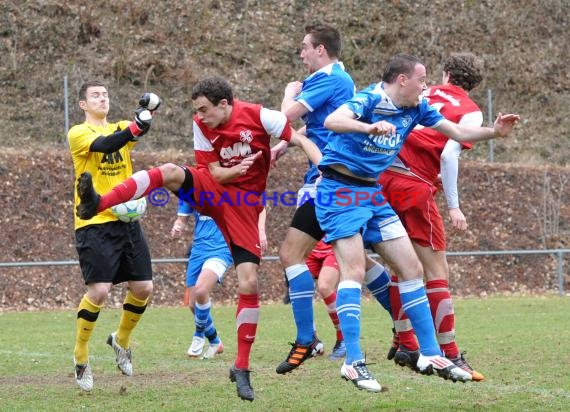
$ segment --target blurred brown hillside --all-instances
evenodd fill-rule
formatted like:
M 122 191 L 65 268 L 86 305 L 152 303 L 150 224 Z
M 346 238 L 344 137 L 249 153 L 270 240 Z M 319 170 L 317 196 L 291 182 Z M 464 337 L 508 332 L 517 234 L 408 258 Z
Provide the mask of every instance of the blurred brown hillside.
M 47 143 L 64 144 L 64 75 L 68 76 L 71 124 L 82 120 L 76 104 L 77 89 L 85 79 L 102 78 L 110 85 L 113 105 L 111 118 L 130 116 L 141 93 L 146 90 L 156 91 L 165 100 L 155 124 L 153 137 L 146 142 L 148 149 L 191 148 L 191 129 L 188 90 L 197 79 L 207 74 L 222 74 L 233 83 L 239 98 L 261 102 L 270 107 L 278 108 L 285 83 L 306 75 L 298 55 L 304 24 L 317 19 L 337 25 L 344 37 L 343 61 L 361 88 L 377 80 L 388 57 L 399 52 L 413 53 L 426 61 L 431 83 L 440 82 L 441 60 L 452 51 L 473 51 L 486 60 L 487 77 L 474 96 L 487 115 L 487 89 L 492 90 L 494 115 L 499 111 L 521 113 L 523 120 L 513 137 L 496 143 L 495 160 L 531 164 L 567 164 L 570 157 L 570 73 L 566 62 L 570 52 L 570 19 L 566 0 L 493 1 L 399 0 L 366 1 L 362 0 L 203 0 L 158 2 L 147 0 L 105 0 L 94 2 L 51 0 L 20 1 L 7 0 L 0 3 L 0 83 L 2 90 L 0 127 L 3 132 L 0 145 L 25 148 Z M 472 159 L 486 159 L 487 147 L 484 143 L 468 156 Z
M 97 77 L 108 83 L 111 94 L 111 120 L 130 118 L 143 91 L 156 91 L 164 100 L 150 133 L 138 147 L 135 157 L 135 170 L 168 162 L 192 161 L 190 87 L 201 77 L 217 73 L 231 80 L 238 98 L 260 102 L 271 108 L 279 107 L 286 82 L 302 79 L 306 74 L 298 56 L 305 23 L 319 20 L 336 25 L 344 36 L 343 61 L 360 88 L 378 80 L 387 58 L 398 52 L 416 54 L 426 62 L 431 83 L 440 82 L 441 62 L 452 51 L 471 51 L 485 58 L 487 77 L 473 95 L 487 116 L 487 90 L 493 91 L 493 116 L 499 111 L 520 113 L 523 119 L 511 137 L 495 142 L 495 163 L 486 162 L 488 145 L 484 143 L 464 155 L 461 173 L 461 200 L 470 226 L 466 234 L 449 233 L 449 251 L 496 250 L 570 247 L 570 115 L 570 73 L 567 68 L 570 51 L 568 0 L 529 0 L 521 3 L 508 0 L 315 0 L 205 0 L 197 1 L 103 0 L 96 2 L 52 0 L 0 1 L 0 86 L 2 91 L 0 125 L 0 262 L 75 260 L 72 200 L 73 174 L 64 131 L 64 76 L 68 78 L 70 125 L 84 120 L 75 99 L 81 83 Z M 450 258 L 453 293 L 480 296 L 489 293 L 540 293 L 557 291 L 556 262 L 552 256 L 508 256 L 495 258 L 481 257 Z M 0 268 L 0 311 L 16 309 L 74 308 L 85 289 L 77 266 L 51 266 L 47 267 Z M 183 258 L 192 234 L 190 230 L 184 239 L 173 241 L 167 236 L 175 215 L 174 203 L 162 208 L 151 207 L 143 221 L 154 258 Z M 155 304 L 179 304 L 183 294 L 184 264 L 155 265 Z M 296 153 L 288 155 L 271 177 L 268 190 L 282 192 L 298 189 L 307 162 Z M 290 207 L 271 207 L 268 220 L 270 255 L 275 256 L 294 211 Z M 261 267 L 262 300 L 279 300 L 284 290 L 281 268 L 277 262 L 264 262 Z M 234 299 L 235 276 L 231 273 L 213 298 L 218 302 Z M 115 288 L 108 304 L 117 305 L 122 300 L 121 288 Z M 569 275 L 570 255 L 565 255 L 565 271 Z

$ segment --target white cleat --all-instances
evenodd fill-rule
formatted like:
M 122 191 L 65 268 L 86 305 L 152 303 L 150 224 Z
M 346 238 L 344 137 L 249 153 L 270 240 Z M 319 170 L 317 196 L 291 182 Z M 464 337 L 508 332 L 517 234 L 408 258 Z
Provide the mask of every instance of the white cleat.
M 205 338 L 203 337 L 197 336 L 193 336 L 191 344 L 189 348 L 188 349 L 187 353 L 189 357 L 200 357 L 202 354 L 205 344 Z
M 449 379 L 454 382 L 458 381 L 463 382 L 472 381 L 472 375 L 456 365 L 448 359 L 439 355 L 431 356 L 420 355 L 417 362 L 417 369 L 423 374 L 430 375 L 434 373 L 434 371 L 441 377 L 445 379 Z
M 91 368 L 89 363 L 85 364 L 77 364 L 74 358 L 75 368 L 75 378 L 78 385 L 82 390 L 87 391 L 91 391 L 93 388 L 93 376 Z
M 317 338 L 315 336 L 315 338 L 312 344 L 311 353 L 311 357 L 315 357 L 324 355 L 325 352 L 324 343 Z
M 133 375 L 132 357 L 131 350 L 122 348 L 116 341 L 116 332 L 114 332 L 108 336 L 107 340 L 107 344 L 112 347 L 116 355 L 116 360 L 117 366 L 121 371 L 124 375 L 131 376 Z
M 223 353 L 224 348 L 223 345 L 222 341 L 220 339 L 219 343 L 209 343 L 208 347 L 205 352 L 202 358 L 203 359 L 209 359 L 213 358 L 217 355 Z
M 373 392 L 380 392 L 382 388 L 379 383 L 367 369 L 365 361 L 355 361 L 351 365 L 343 364 L 341 368 L 341 376 L 347 380 L 351 380 L 358 389 L 366 390 Z

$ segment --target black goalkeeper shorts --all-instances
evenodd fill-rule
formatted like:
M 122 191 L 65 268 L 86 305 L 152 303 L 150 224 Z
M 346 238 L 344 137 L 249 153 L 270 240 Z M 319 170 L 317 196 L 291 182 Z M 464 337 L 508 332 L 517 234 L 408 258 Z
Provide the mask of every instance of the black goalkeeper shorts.
M 152 280 L 152 270 L 150 254 L 146 239 L 139 222 L 124 223 L 119 221 L 115 221 L 87 226 L 76 230 L 76 247 L 79 257 L 79 261 L 85 283 L 110 283 L 117 284 L 127 281 L 139 281 Z

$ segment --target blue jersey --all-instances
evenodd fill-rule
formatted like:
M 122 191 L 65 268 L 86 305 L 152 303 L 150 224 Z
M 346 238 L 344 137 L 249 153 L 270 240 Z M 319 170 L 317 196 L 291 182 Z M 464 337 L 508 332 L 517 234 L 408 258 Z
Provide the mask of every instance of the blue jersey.
M 352 79 L 349 74 L 345 71 L 341 63 L 336 62 L 326 66 L 308 76 L 303 82 L 302 91 L 294 98 L 309 110 L 303 117 L 307 132 L 307 137 L 322 151 L 327 144 L 330 131 L 324 127 L 324 121 L 327 116 L 348 100 L 354 96 L 355 87 Z M 309 162 L 310 169 L 306 172 L 304 179 L 304 183 L 314 183 L 319 174 L 314 164 Z
M 323 158 L 319 165 L 321 167 L 329 165 L 340 164 L 348 168 L 354 175 L 366 178 L 378 179 L 379 175 L 390 166 L 394 159 L 401 149 L 405 140 L 414 127 L 418 124 L 428 127 L 436 126 L 445 119 L 438 111 L 428 104 L 427 100 L 420 96 L 418 106 L 402 108 L 395 106 L 384 90 L 382 82 L 370 86 L 357 93 L 354 97 L 344 104 L 355 114 L 357 119 L 370 124 L 383 120 L 395 125 L 396 130 L 395 134 L 384 136 L 369 135 L 362 133 L 339 133 L 331 132 L 328 144 L 323 152 Z
M 180 202 L 178 208 L 178 215 L 183 216 L 188 216 L 193 215 L 195 219 L 194 238 L 192 245 L 192 251 L 198 250 L 202 253 L 224 251 L 228 250 L 229 252 L 227 244 L 222 234 L 216 224 L 214 220 L 210 217 L 199 213 L 186 202 Z

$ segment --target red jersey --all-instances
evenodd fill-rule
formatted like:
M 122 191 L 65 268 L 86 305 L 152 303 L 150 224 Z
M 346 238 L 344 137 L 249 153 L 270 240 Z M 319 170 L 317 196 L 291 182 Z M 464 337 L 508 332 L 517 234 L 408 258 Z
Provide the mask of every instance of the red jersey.
M 449 138 L 434 129 L 417 126 L 407 138 L 398 156 L 405 166 L 414 173 L 430 182 L 436 182 L 440 171 L 441 154 Z M 480 108 L 469 97 L 465 90 L 457 86 L 449 84 L 434 86 L 428 89 L 424 94 L 430 105 L 438 109 L 447 120 L 457 123 L 480 126 L 482 122 L 482 114 Z M 463 149 L 468 149 L 472 148 L 472 143 L 462 142 Z
M 202 166 L 218 161 L 222 167 L 229 168 L 240 163 L 243 159 L 261 151 L 262 155 L 252 166 L 244 176 L 238 177 L 230 183 L 241 190 L 262 193 L 265 189 L 270 163 L 270 138 L 273 136 L 283 140 L 289 141 L 291 137 L 291 129 L 290 124 L 285 115 L 281 112 L 264 108 L 260 105 L 241 101 L 233 99 L 231 118 L 224 124 L 214 129 L 207 128 L 199 119 L 197 115 L 194 116 L 193 132 L 194 136 L 194 146 L 197 163 Z

